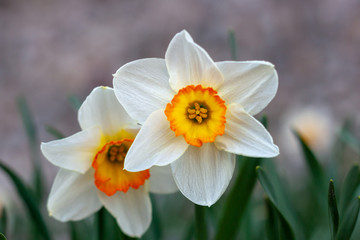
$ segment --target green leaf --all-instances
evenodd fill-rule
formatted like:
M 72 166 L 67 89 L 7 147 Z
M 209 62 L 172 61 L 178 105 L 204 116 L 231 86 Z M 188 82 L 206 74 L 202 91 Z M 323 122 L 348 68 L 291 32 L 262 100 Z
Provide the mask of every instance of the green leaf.
M 338 230 L 339 222 L 339 215 L 337 205 L 333 180 L 330 180 L 329 184 L 328 195 L 328 204 L 329 220 L 331 235 L 333 240 L 335 239 Z
M 268 127 L 268 119 L 266 115 L 262 115 L 261 119 L 260 120 L 260 121 L 267 130 Z
M 266 194 L 267 194 L 272 205 L 268 206 L 276 209 L 270 209 L 272 212 L 273 216 L 279 219 L 279 225 L 284 229 L 280 229 L 277 233 L 279 236 L 286 237 L 280 239 L 292 240 L 290 239 L 295 239 L 294 232 L 287 219 L 285 219 L 284 212 L 284 210 L 280 208 L 278 200 L 277 194 L 274 187 L 271 182 L 269 177 L 265 170 L 258 166 L 256 169 L 257 176 Z
M 205 213 L 206 207 L 195 204 L 194 203 L 195 211 L 195 224 L 196 232 L 195 230 L 197 240 L 206 240 L 208 239 L 207 234 L 206 220 Z
M 187 225 L 182 238 L 180 239 L 187 240 L 192 240 L 194 239 L 194 235 L 195 229 L 194 222 L 190 220 Z
M 0 235 L 0 240 L 6 240 L 6 238 L 1 232 Z
M 217 240 L 227 239 L 228 240 L 235 239 L 243 216 L 248 202 L 250 198 L 256 182 L 256 172 L 255 170 L 256 166 L 260 164 L 261 159 L 257 159 L 245 157 L 239 157 L 238 162 L 242 164 L 238 175 L 233 187 L 230 192 L 226 200 L 223 212 L 218 225 L 218 230 L 214 238 Z
M 340 140 L 347 144 L 354 152 L 360 155 L 360 140 L 359 140 L 355 137 L 351 131 L 350 126 L 350 122 L 346 122 L 340 133 Z
M 285 219 L 283 215 L 273 203 L 269 198 L 265 198 L 265 201 L 268 214 L 268 220 L 266 223 L 266 230 L 268 238 L 269 239 L 290 240 L 295 239 L 294 234 L 290 226 L 289 222 Z
M 1 215 L 0 220 L 0 232 L 3 232 L 5 234 L 6 232 L 8 219 L 7 221 L 7 210 L 6 208 L 2 208 L 1 210 L 0 208 L 1 213 L 0 211 Z
M 70 95 L 68 98 L 68 100 L 70 103 L 72 108 L 76 111 L 80 110 L 79 109 L 82 104 L 81 100 L 78 97 L 74 95 Z
M 355 227 L 359 212 L 360 202 L 360 195 L 358 198 L 353 201 L 351 205 L 343 216 L 341 216 L 339 229 L 338 232 L 336 239 L 339 240 L 349 240 Z
M 228 36 L 230 48 L 231 55 L 231 59 L 235 61 L 237 60 L 237 46 L 236 41 L 235 32 L 232 28 L 231 30 L 229 30 Z
M 42 201 L 43 193 L 43 186 L 41 166 L 41 160 L 39 150 L 39 142 L 37 134 L 36 126 L 33 120 L 33 118 L 30 110 L 25 98 L 21 95 L 17 100 L 18 110 L 21 116 L 24 127 L 27 135 L 30 153 L 30 157 L 34 168 L 33 177 L 32 175 L 34 185 L 35 187 L 35 191 L 38 202 Z
M 152 222 L 150 228 L 153 231 L 154 239 L 162 239 L 163 234 L 162 231 L 160 218 L 158 209 L 156 203 L 155 198 L 153 194 L 150 194 L 150 196 L 152 204 Z
M 298 132 L 294 131 L 295 134 L 298 139 L 299 142 L 303 151 L 304 156 L 309 169 L 311 174 L 311 176 L 317 187 L 318 193 L 322 195 L 324 192 L 325 181 L 325 177 L 323 169 L 318 160 L 313 152 Z
M 65 135 L 60 132 L 60 131 L 55 128 L 51 126 L 47 125 L 45 129 L 46 131 L 57 139 L 60 139 L 65 138 Z
M 344 182 L 340 198 L 339 209 L 341 214 L 345 214 L 347 208 L 348 206 L 349 208 L 351 199 L 353 199 L 356 190 L 359 186 L 360 182 L 360 175 L 359 166 L 356 165 L 351 168 L 344 181 Z
M 40 212 L 37 205 L 35 198 L 33 194 L 19 177 L 9 168 L 4 164 L 0 162 L 0 168 L 8 175 L 15 186 L 17 191 L 23 202 L 34 225 L 37 229 L 39 234 L 41 234 L 45 240 L 47 240 L 51 239 L 47 228 Z

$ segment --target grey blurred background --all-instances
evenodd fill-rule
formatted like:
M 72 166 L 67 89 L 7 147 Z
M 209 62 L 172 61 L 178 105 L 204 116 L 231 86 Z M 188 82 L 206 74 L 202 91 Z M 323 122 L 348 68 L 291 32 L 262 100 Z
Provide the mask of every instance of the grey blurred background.
M 188 0 L 177 1 L 171 0 L 79 0 L 75 1 L 67 0 L 58 1 L 44 0 L 0 0 L 0 159 L 6 162 L 26 179 L 30 178 L 31 167 L 26 137 L 16 105 L 16 98 L 21 95 L 25 96 L 32 111 L 41 141 L 49 141 L 55 138 L 45 131 L 45 125 L 52 125 L 68 136 L 79 130 L 76 113 L 69 104 L 68 96 L 74 94 L 82 100 L 98 85 L 112 86 L 112 74 L 123 64 L 140 58 L 153 57 L 163 58 L 168 44 L 176 32 L 186 29 L 198 44 L 205 48 L 215 61 L 230 60 L 231 56 L 228 41 L 228 30 L 233 29 L 236 33 L 239 60 L 266 60 L 275 64 L 279 77 L 279 85 L 278 94 L 264 112 L 269 116 L 270 131 L 281 150 L 288 147 L 281 145 L 281 128 L 289 112 L 308 106 L 313 106 L 326 109 L 334 128 L 347 117 L 353 117 L 359 124 L 360 96 L 360 0 L 305 0 L 301 1 L 289 0 L 235 0 L 229 1 L 207 0 L 194 1 Z M 48 179 L 52 179 L 58 169 L 42 158 Z M 1 187 L 6 190 L 11 188 L 5 177 L 0 173 Z M 50 188 L 52 180 L 46 183 Z

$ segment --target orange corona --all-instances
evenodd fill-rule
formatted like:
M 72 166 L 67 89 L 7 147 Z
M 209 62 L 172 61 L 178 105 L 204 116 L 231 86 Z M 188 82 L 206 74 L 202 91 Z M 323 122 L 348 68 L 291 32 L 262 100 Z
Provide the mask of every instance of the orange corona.
M 128 139 L 124 139 L 119 141 L 112 141 L 105 144 L 102 148 L 96 155 L 93 161 L 92 166 L 95 170 L 95 184 L 97 188 L 109 196 L 113 195 L 118 191 L 127 192 L 130 187 L 137 189 L 146 182 L 145 181 L 150 177 L 149 170 L 146 170 L 138 172 L 129 172 L 123 169 L 124 167 L 124 160 L 127 152 L 133 141 L 134 140 Z
M 175 132 L 176 136 L 183 135 L 187 143 L 197 147 L 201 147 L 203 143 L 214 142 L 217 135 L 221 135 L 224 133 L 226 120 L 225 113 L 226 115 L 226 109 L 225 102 L 218 96 L 216 91 L 211 88 L 204 88 L 200 85 L 194 86 L 195 85 L 190 85 L 178 91 L 171 102 L 166 105 L 165 114 L 170 124 L 170 128 Z

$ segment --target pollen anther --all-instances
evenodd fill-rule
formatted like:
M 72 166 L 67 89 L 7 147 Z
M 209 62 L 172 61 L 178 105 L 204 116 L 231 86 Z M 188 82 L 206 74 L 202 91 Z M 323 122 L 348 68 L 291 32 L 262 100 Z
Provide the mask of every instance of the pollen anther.
M 200 124 L 202 123 L 204 119 L 206 119 L 208 115 L 206 114 L 204 114 L 208 112 L 208 110 L 204 107 L 206 106 L 200 106 L 200 104 L 196 102 L 192 106 L 187 109 L 187 111 L 189 114 L 188 116 L 190 120 L 195 120 Z

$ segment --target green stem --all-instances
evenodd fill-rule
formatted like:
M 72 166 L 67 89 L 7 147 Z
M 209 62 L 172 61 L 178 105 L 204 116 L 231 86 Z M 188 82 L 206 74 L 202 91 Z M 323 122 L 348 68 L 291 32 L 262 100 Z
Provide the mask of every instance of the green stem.
M 207 236 L 206 224 L 205 213 L 205 207 L 201 206 L 195 204 L 195 219 L 196 235 L 196 239 L 199 240 L 204 240 L 208 239 Z
M 96 217 L 97 222 L 96 225 L 97 223 L 98 233 L 98 238 L 96 239 L 100 240 L 104 240 L 104 222 L 105 214 L 105 210 L 106 209 L 102 208 L 98 211 L 97 215 L 97 219 Z

